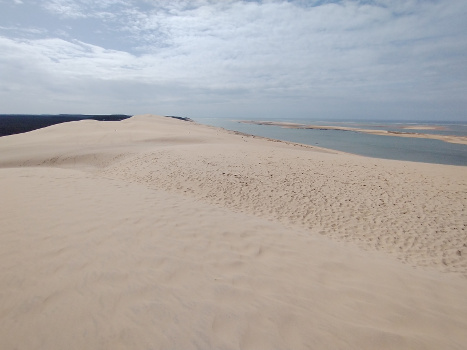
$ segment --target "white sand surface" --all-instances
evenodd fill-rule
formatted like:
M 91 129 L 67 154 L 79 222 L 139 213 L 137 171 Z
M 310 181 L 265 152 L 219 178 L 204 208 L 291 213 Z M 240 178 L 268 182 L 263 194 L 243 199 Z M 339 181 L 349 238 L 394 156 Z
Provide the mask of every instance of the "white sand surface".
M 373 159 L 231 133 L 219 129 L 167 118 L 145 115 L 118 122 L 82 121 L 62 124 L 24 134 L 0 138 L 0 264 L 0 349 L 467 349 L 467 215 L 467 167 L 460 167 Z

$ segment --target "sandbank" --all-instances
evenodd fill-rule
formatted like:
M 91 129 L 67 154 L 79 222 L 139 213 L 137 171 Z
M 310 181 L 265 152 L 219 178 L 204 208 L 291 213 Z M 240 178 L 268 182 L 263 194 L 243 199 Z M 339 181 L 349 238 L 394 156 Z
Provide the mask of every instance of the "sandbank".
M 332 130 L 352 131 L 355 132 L 371 134 L 375 135 L 405 137 L 434 139 L 451 143 L 463 144 L 467 145 L 467 137 L 463 136 L 430 134 L 414 132 L 369 129 L 341 126 L 334 126 L 316 125 L 285 122 L 261 121 L 252 121 L 242 120 L 241 123 L 260 125 L 280 126 L 284 128 L 305 129 Z M 426 130 L 443 130 L 442 128 L 434 126 L 406 126 L 401 129 Z
M 400 126 L 401 129 L 422 130 L 446 130 L 446 128 L 442 126 L 432 125 L 413 125 L 411 126 Z

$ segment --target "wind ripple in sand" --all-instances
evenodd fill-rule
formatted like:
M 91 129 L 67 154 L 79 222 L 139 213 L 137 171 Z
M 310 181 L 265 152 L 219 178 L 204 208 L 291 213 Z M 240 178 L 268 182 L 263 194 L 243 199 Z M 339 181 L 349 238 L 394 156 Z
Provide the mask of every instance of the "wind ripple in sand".
M 358 243 L 364 247 L 385 251 L 412 265 L 437 267 L 441 270 L 467 274 L 467 251 L 466 180 L 461 176 L 454 182 L 447 181 L 442 174 L 424 173 L 416 169 L 426 165 L 407 163 L 407 167 L 393 166 L 393 162 L 354 157 L 349 161 L 335 154 L 332 161 L 323 160 L 318 153 L 296 148 L 291 159 L 289 149 L 280 147 L 263 149 L 258 145 L 239 146 L 233 151 L 225 148 L 208 145 L 191 145 L 192 152 L 187 153 L 184 148 L 167 148 L 131 157 L 103 171 L 106 175 L 120 177 L 155 187 L 186 194 L 233 209 L 279 220 L 283 223 L 297 225 L 339 239 Z
M 0 348 L 5 349 L 258 349 L 461 349 L 467 340 L 465 331 L 467 308 L 464 302 L 465 280 L 435 272 L 416 271 L 388 259 L 309 235 L 304 231 L 228 210 L 178 195 L 119 180 L 105 179 L 75 170 L 51 168 L 2 169 L 0 175 L 7 197 L 15 200 L 21 211 L 6 212 L 10 206 L 1 205 L 0 222 L 9 229 L 1 232 L 2 255 L 0 314 Z

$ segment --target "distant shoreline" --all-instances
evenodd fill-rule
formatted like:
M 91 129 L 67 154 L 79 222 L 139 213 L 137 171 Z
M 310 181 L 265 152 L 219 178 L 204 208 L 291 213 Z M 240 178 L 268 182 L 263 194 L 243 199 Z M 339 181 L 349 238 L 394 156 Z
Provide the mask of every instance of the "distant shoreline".
M 241 120 L 240 123 L 259 125 L 278 126 L 283 128 L 300 129 L 332 130 L 350 131 L 369 134 L 387 136 L 409 137 L 414 138 L 419 138 L 434 139 L 446 142 L 467 145 L 467 137 L 463 136 L 429 134 L 413 132 L 403 132 L 384 130 L 365 129 L 352 127 L 340 126 L 328 126 L 322 125 L 304 124 L 289 122 L 261 121 Z M 401 129 L 420 130 L 444 130 L 444 128 L 440 126 L 430 125 L 418 125 L 416 126 L 407 126 L 401 127 Z

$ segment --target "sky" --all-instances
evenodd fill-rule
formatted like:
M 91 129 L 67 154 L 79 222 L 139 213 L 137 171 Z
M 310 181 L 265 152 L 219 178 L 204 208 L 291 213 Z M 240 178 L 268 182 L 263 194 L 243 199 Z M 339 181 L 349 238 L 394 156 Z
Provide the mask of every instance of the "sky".
M 0 0 L 0 113 L 59 113 L 108 114 L 112 113 L 177 115 L 194 118 L 211 117 L 245 118 L 378 119 L 467 121 L 467 0 L 307 0 L 222 1 L 80 0 Z

